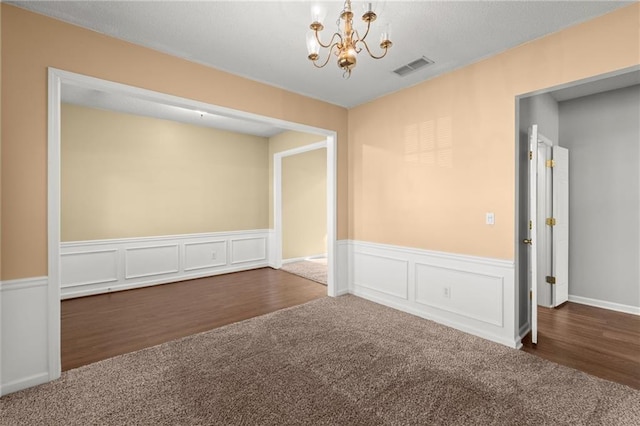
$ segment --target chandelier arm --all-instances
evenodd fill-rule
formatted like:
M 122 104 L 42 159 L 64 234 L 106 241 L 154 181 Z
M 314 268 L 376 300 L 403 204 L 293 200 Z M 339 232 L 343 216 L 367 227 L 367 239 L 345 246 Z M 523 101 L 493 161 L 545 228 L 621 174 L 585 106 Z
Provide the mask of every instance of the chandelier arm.
M 333 34 L 331 39 L 329 43 L 325 45 L 321 42 L 319 38 L 318 32 L 316 29 L 315 34 L 315 36 L 317 41 L 321 47 L 326 48 L 333 48 L 333 45 L 338 44 L 333 42 L 336 36 L 340 39 L 339 43 L 342 43 L 343 40 L 341 35 L 337 32 Z
M 359 37 L 358 41 L 360 41 L 364 42 L 364 41 L 368 35 L 370 30 L 371 22 L 372 21 L 367 21 L 367 26 L 366 31 L 363 37 L 361 38 Z
M 385 45 L 383 54 L 379 56 L 374 55 L 369 48 L 369 47 L 365 40 L 363 38 L 362 40 L 358 40 L 358 43 L 362 43 L 365 47 L 368 53 L 372 58 L 376 59 L 380 59 L 384 57 L 385 57 L 388 51 L 388 47 L 386 47 Z
M 322 65 L 318 65 L 316 60 L 312 61 L 314 66 L 317 68 L 322 68 L 327 65 L 327 64 L 331 58 L 331 54 L 333 50 L 333 48 L 337 46 L 338 44 L 339 43 L 335 43 L 332 45 L 328 45 L 329 49 L 328 54 L 326 59 Z

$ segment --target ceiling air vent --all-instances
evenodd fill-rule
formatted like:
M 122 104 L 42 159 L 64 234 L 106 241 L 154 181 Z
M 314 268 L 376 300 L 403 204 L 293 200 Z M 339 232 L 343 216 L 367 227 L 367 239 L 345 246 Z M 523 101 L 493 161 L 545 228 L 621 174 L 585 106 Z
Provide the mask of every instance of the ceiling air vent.
M 422 57 L 413 61 L 406 65 L 400 67 L 394 70 L 393 72 L 402 77 L 426 66 L 434 63 L 435 62 L 425 57 Z

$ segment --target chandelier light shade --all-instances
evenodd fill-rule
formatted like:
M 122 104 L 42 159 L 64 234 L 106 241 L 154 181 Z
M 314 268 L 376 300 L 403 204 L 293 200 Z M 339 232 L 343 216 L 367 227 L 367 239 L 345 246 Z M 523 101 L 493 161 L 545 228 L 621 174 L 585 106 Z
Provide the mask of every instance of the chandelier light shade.
M 375 55 L 370 49 L 365 39 L 369 35 L 371 24 L 378 18 L 371 3 L 365 3 L 362 19 L 366 24 L 366 29 L 362 37 L 354 28 L 353 19 L 354 14 L 352 10 L 351 0 L 346 0 L 337 21 L 338 31 L 332 34 L 330 41 L 326 44 L 320 40 L 319 34 L 324 28 L 323 22 L 326 15 L 325 9 L 319 5 L 314 5 L 311 10 L 312 23 L 306 37 L 308 57 L 318 69 L 326 66 L 333 53 L 338 59 L 337 64 L 343 71 L 343 76 L 348 79 L 357 62 L 357 56 L 364 48 L 371 58 L 378 59 L 384 58 L 392 44 L 390 40 L 390 25 L 385 25 L 381 34 L 379 47 L 383 50 L 381 54 Z M 323 61 L 319 61 L 321 48 L 328 49 L 327 58 Z

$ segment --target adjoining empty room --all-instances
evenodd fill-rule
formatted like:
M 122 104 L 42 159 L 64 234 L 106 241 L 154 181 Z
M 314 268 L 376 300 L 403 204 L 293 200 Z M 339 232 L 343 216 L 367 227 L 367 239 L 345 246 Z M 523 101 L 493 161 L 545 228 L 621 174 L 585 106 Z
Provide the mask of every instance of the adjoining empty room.
M 520 99 L 520 221 L 521 237 L 536 239 L 536 283 L 538 324 L 537 343 L 534 336 L 524 342 L 527 351 L 608 379 L 640 387 L 640 377 L 637 373 L 640 368 L 639 350 L 640 310 L 640 179 L 640 70 L 631 70 L 563 85 L 540 94 Z M 529 136 L 526 129 L 533 124 L 539 134 L 537 148 L 537 171 L 536 220 L 537 232 L 527 231 L 529 221 L 525 214 L 527 201 Z M 528 246 L 520 245 L 520 277 L 533 268 L 526 264 Z M 565 179 L 566 188 L 558 190 L 557 179 Z M 555 157 L 558 147 L 567 159 Z M 520 321 L 537 321 L 531 315 Z
M 327 293 L 327 148 L 310 151 L 311 161 L 285 168 L 284 178 L 273 179 L 274 157 L 284 151 L 319 142 L 325 143 L 327 137 L 289 130 L 270 124 L 143 100 L 138 97 L 63 84 L 60 120 L 60 218 L 61 312 L 61 359 L 63 371 L 68 369 L 314 299 Z M 295 279 L 284 272 L 266 270 L 278 256 L 269 252 L 274 216 L 284 216 L 283 257 L 322 255 L 323 287 L 305 279 Z M 272 187 L 277 182 L 284 190 L 286 204 L 275 206 Z M 161 288 L 143 291 L 143 287 L 168 284 Z M 309 198 L 311 184 L 316 195 Z

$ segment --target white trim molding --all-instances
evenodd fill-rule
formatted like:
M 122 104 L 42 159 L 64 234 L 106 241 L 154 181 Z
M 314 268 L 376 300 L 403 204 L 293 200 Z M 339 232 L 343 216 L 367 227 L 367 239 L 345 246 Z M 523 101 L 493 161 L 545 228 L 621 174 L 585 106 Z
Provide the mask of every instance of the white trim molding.
M 521 345 L 514 302 L 515 298 L 514 262 L 497 259 L 446 253 L 359 241 L 349 241 L 347 248 L 349 293 L 410 313 L 423 317 L 507 346 L 516 348 Z
M 621 304 L 612 302 L 589 298 L 573 295 L 569 294 L 569 301 L 572 302 L 615 311 L 636 315 L 640 315 L 640 307 L 636 306 Z
M 120 239 L 60 243 L 61 263 L 61 298 L 65 299 L 210 276 L 269 266 L 268 253 L 270 230 L 248 230 L 238 231 Z
M 350 284 L 352 281 L 349 275 L 349 265 L 353 263 L 350 257 L 350 244 L 349 240 L 338 240 L 336 244 L 335 281 L 335 285 L 336 297 L 350 293 Z
M 61 287 L 60 264 L 60 128 L 60 112 L 63 87 L 78 86 L 83 88 L 124 95 L 148 101 L 217 114 L 269 124 L 284 129 L 326 136 L 327 152 L 327 229 L 328 251 L 328 296 L 336 296 L 334 281 L 336 270 L 334 259 L 337 231 L 337 135 L 336 131 L 283 120 L 167 94 L 49 67 L 48 72 L 48 155 L 47 180 L 48 268 L 47 317 L 48 337 L 48 358 L 49 380 L 53 380 L 61 376 L 60 346 L 60 291 Z M 264 261 L 271 266 L 277 266 L 277 262 L 270 257 Z M 242 264 L 243 268 L 246 269 L 247 264 Z
M 0 385 L 0 396 L 17 391 L 49 381 L 51 373 L 49 369 L 49 350 L 50 330 L 48 326 L 48 301 L 49 283 L 47 277 L 35 277 L 0 282 Z
M 283 227 L 282 218 L 282 159 L 291 156 L 326 148 L 326 164 L 327 176 L 326 180 L 327 206 L 326 214 L 327 220 L 327 262 L 328 266 L 327 275 L 328 296 L 338 296 L 335 280 L 336 274 L 336 262 L 335 253 L 337 237 L 337 180 L 336 175 L 337 165 L 336 134 L 327 135 L 326 140 L 280 152 L 273 154 L 273 207 L 274 223 L 273 238 L 271 243 L 272 255 L 269 262 L 272 267 L 277 269 L 281 268 L 283 263 L 282 254 L 282 231 Z
M 27 278 L 11 280 L 0 281 L 0 291 L 4 293 L 6 292 L 24 290 L 31 288 L 46 287 L 48 283 L 48 279 L 45 275 L 41 277 Z

